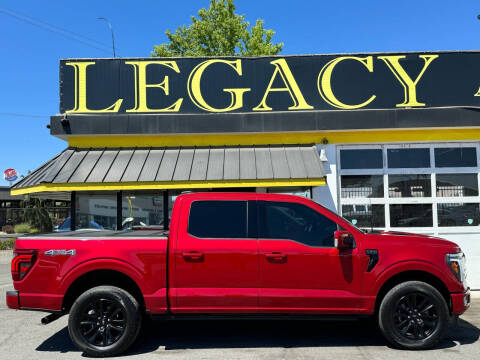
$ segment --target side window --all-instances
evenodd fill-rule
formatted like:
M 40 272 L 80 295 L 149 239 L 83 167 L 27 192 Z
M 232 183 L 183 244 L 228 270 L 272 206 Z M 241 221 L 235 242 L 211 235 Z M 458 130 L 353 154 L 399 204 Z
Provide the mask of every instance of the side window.
M 309 207 L 298 203 L 264 201 L 258 204 L 261 204 L 260 209 L 261 219 L 259 233 L 259 238 L 270 239 L 289 239 L 309 246 L 320 247 L 334 247 L 334 232 L 338 229 L 337 224 L 320 213 Z
M 188 233 L 199 238 L 247 238 L 247 201 L 194 201 L 191 205 L 189 217 L 188 229 Z

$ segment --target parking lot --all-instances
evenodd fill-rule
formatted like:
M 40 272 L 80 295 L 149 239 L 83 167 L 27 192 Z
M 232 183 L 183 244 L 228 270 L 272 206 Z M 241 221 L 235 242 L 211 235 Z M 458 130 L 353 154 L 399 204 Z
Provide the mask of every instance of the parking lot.
M 480 352 L 480 297 L 473 299 L 472 307 L 461 319 L 457 327 L 451 327 L 446 338 L 437 349 L 417 352 L 395 350 L 388 347 L 375 326 L 363 321 L 320 322 L 316 321 L 211 321 L 156 321 L 149 325 L 142 333 L 130 352 L 121 358 L 162 359 L 349 359 L 436 359 L 478 359 Z M 73 359 L 82 358 L 82 354 L 69 341 L 66 316 L 46 326 L 40 325 L 40 319 L 47 313 L 8 310 L 5 305 L 5 291 L 12 288 L 9 265 L 10 253 L 0 251 L 0 353 L 3 359 Z

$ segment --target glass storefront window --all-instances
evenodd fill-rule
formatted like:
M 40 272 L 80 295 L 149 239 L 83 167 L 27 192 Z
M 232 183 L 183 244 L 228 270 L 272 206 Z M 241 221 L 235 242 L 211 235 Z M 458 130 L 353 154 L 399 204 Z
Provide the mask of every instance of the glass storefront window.
M 141 227 L 150 227 L 162 229 L 164 225 L 163 206 L 163 194 L 161 193 L 149 194 L 122 194 L 122 228 Z
M 458 231 L 452 227 L 480 226 L 480 184 L 478 166 L 477 144 L 430 143 L 412 144 L 398 146 L 394 144 L 372 145 L 362 145 L 362 149 L 355 149 L 350 146 L 340 147 L 337 154 L 340 159 L 338 174 L 340 206 L 343 216 L 363 227 L 371 226 L 392 229 L 404 227 L 413 228 L 430 228 L 417 231 L 438 234 L 439 228 L 443 228 L 442 232 Z M 357 162 L 362 161 L 361 153 L 370 154 L 377 156 L 376 166 L 366 166 Z M 385 215 L 384 222 L 374 217 Z M 371 203 L 375 205 L 363 205 L 360 203 Z M 383 181 L 388 183 L 388 192 Z M 382 166 L 381 154 L 385 160 Z
M 454 174 L 437 174 L 436 179 L 436 189 L 437 197 L 455 197 L 474 196 L 478 196 L 478 174 L 460 174 L 456 173 Z
M 342 175 L 341 178 L 341 198 L 380 198 L 384 196 L 383 183 L 383 175 Z
M 112 230 L 116 229 L 117 210 L 116 193 L 106 194 L 101 195 L 91 194 L 77 194 L 76 201 L 76 229 L 94 229 L 101 230 L 105 229 Z
M 430 152 L 429 148 L 410 148 L 408 149 L 387 149 L 388 168 L 430 168 Z
M 342 205 L 342 216 L 351 222 L 358 227 L 365 228 L 379 228 L 385 227 L 385 209 L 384 205 L 358 204 L 354 205 Z
M 418 174 L 411 174 L 407 175 L 388 175 L 389 185 L 389 197 L 393 198 L 414 197 L 431 197 L 431 184 L 430 175 Z
M 477 160 L 476 149 L 473 147 L 467 147 L 455 148 L 434 148 L 435 158 L 435 167 L 477 167 Z
M 342 169 L 379 169 L 383 168 L 383 158 L 381 149 L 350 149 L 346 150 L 340 150 L 340 160 Z
M 480 222 L 480 208 L 478 203 L 437 203 L 438 221 L 438 225 L 442 227 L 457 226 L 478 226 Z
M 391 204 L 390 207 L 390 227 L 432 227 L 433 225 L 432 204 Z

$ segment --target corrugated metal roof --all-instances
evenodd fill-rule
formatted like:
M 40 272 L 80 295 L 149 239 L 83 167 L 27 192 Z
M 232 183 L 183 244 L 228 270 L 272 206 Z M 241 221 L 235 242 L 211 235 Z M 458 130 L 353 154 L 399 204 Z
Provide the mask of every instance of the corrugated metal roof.
M 46 183 L 60 184 L 65 183 L 106 183 L 129 182 L 187 181 L 289 179 L 316 179 L 324 177 L 325 173 L 315 145 L 273 145 L 267 146 L 157 148 L 84 149 L 68 148 L 15 185 L 13 189 L 18 189 Z

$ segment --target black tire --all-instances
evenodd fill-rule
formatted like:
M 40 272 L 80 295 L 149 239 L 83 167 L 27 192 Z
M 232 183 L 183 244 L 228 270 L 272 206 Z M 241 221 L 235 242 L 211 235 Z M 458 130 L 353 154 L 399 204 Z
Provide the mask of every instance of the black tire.
M 71 340 L 79 349 L 88 355 L 98 357 L 103 357 L 116 355 L 125 351 L 133 344 L 140 330 L 142 322 L 142 317 L 139 304 L 133 296 L 123 289 L 112 286 L 99 286 L 88 290 L 78 297 L 71 307 L 68 323 L 68 329 Z
M 384 297 L 379 308 L 378 321 L 380 329 L 387 341 L 395 347 L 410 350 L 421 350 L 431 348 L 435 346 L 442 340 L 450 322 L 449 310 L 446 302 L 444 298 L 437 289 L 426 283 L 418 281 L 409 281 L 400 284 L 391 289 Z

